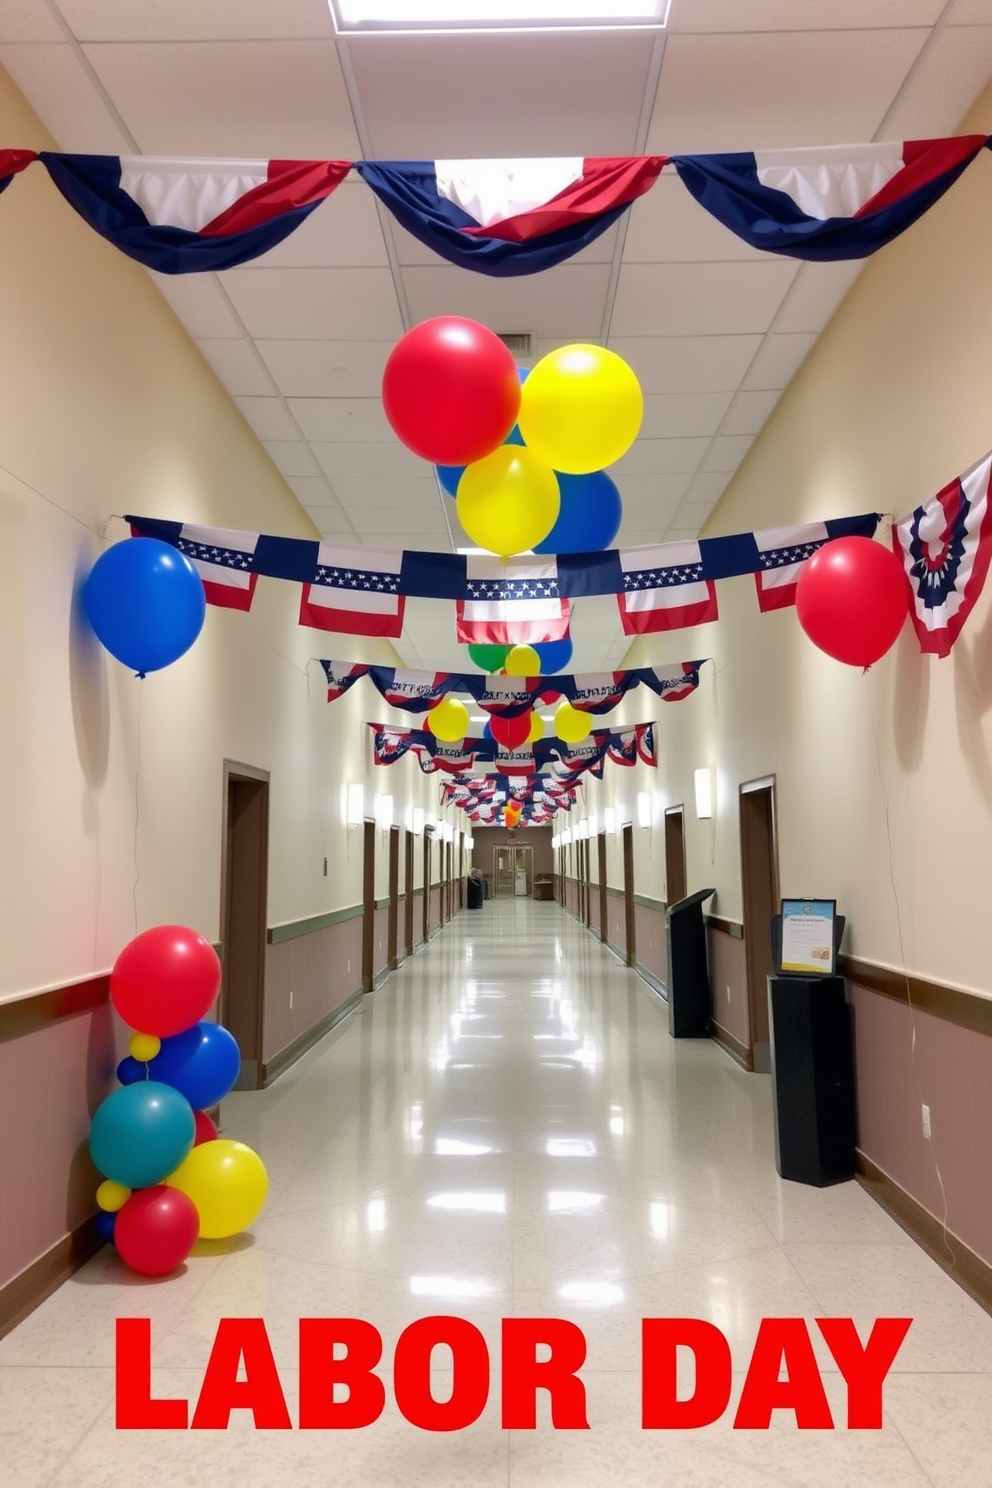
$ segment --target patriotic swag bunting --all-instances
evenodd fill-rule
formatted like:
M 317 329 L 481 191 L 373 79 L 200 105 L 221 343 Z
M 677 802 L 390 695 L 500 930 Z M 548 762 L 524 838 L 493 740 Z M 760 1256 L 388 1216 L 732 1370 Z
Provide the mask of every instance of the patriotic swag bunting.
M 892 525 L 893 550 L 902 560 L 911 584 L 913 597 L 912 618 L 922 653 L 947 657 L 984 586 L 992 556 L 992 506 L 989 499 L 991 452 L 908 516 Z
M 456 600 L 458 640 L 469 643 L 530 644 L 567 638 L 571 598 L 615 594 L 626 634 L 655 633 L 717 619 L 716 580 L 756 573 L 760 608 L 773 609 L 794 602 L 794 582 L 803 561 L 824 542 L 845 535 L 873 536 L 880 517 L 874 513 L 772 531 L 585 554 L 513 559 L 504 564 L 498 559 L 425 552 L 401 552 L 265 536 L 128 515 L 132 535 L 155 537 L 181 549 L 211 570 L 207 602 L 233 605 L 232 587 L 243 589 L 236 607 L 248 609 L 255 588 L 246 578 L 261 575 L 295 581 L 304 585 L 299 623 L 342 633 L 397 638 L 402 632 L 405 597 Z M 497 711 L 502 700 L 494 697 L 489 711 Z
M 540 272 L 570 258 L 609 228 L 632 202 L 655 183 L 667 156 L 488 160 L 356 161 L 356 170 L 394 216 L 412 235 L 453 264 L 503 278 Z
M 36 152 L 29 150 L 7 149 L 0 149 L 0 194 L 9 185 L 14 176 L 22 171 L 38 157 Z
M 467 692 L 482 709 L 496 716 L 516 717 L 532 710 L 540 700 L 558 696 L 566 698 L 576 709 L 593 714 L 604 714 L 616 707 L 627 693 L 637 686 L 646 685 L 664 701 L 680 701 L 698 689 L 701 660 L 671 665 L 668 669 L 644 668 L 600 674 L 564 675 L 530 679 L 518 677 L 403 670 L 358 663 L 324 660 L 320 661 L 328 680 L 328 702 L 342 698 L 361 677 L 368 677 L 387 704 L 412 713 L 426 713 L 449 694 Z
M 971 135 L 947 139 L 671 157 L 681 181 L 700 204 L 752 247 L 813 262 L 864 258 L 899 235 L 936 202 L 988 142 L 987 135 Z
M 595 730 L 581 743 L 572 745 L 556 738 L 546 738 L 517 750 L 506 750 L 494 740 L 472 737 L 450 744 L 437 740 L 430 731 L 399 728 L 372 722 L 374 761 L 376 765 L 392 765 L 411 751 L 418 757 L 422 771 L 428 774 L 440 769 L 455 773 L 470 771 L 479 763 L 491 763 L 499 773 L 533 775 L 544 766 L 554 764 L 561 777 L 573 779 L 588 770 L 600 773 L 607 760 L 627 767 L 641 762 L 653 768 L 658 765 L 654 723 L 642 723 L 617 731 Z
M 223 161 L 69 154 L 38 153 L 58 190 L 90 226 L 129 256 L 153 270 L 168 274 L 222 270 L 254 259 L 283 241 L 340 183 L 352 168 L 349 161 Z

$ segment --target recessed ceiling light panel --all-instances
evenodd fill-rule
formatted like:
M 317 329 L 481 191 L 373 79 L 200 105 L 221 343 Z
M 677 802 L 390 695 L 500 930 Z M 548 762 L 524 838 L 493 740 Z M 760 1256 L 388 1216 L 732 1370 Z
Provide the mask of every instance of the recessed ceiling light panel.
M 328 0 L 337 32 L 342 35 L 521 30 L 665 28 L 671 0 Z

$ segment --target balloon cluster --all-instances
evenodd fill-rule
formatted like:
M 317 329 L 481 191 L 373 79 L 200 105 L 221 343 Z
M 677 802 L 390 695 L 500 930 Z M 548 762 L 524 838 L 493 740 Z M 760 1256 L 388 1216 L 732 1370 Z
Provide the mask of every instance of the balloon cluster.
M 394 432 L 411 450 L 436 465 L 443 488 L 455 497 L 461 526 L 480 547 L 504 557 L 530 549 L 542 553 L 597 551 L 609 546 L 618 532 L 623 508 L 615 485 L 602 468 L 620 458 L 634 442 L 643 416 L 643 396 L 633 370 L 614 352 L 594 345 L 574 344 L 550 352 L 529 372 L 517 368 L 505 344 L 490 329 L 463 317 L 445 316 L 423 322 L 401 338 L 387 360 L 382 386 L 383 407 Z
M 136 1031 L 116 1072 L 121 1085 L 100 1104 L 93 1118 L 88 1146 L 95 1165 L 104 1178 L 97 1191 L 100 1237 L 114 1244 L 127 1265 L 142 1276 L 165 1276 L 186 1260 L 198 1238 L 219 1239 L 237 1234 L 258 1216 L 267 1193 L 267 1174 L 259 1157 L 243 1143 L 221 1138 L 207 1111 L 233 1088 L 241 1065 L 237 1043 L 225 1028 L 202 1020 L 218 994 L 221 970 L 216 951 L 201 935 L 182 926 L 162 925 L 139 934 L 119 955 L 110 977 L 110 998 L 124 1022 Z
M 206 601 L 202 580 L 190 560 L 174 547 L 156 539 L 138 537 L 112 545 L 97 559 L 82 588 L 82 608 L 97 638 L 114 657 L 143 677 L 146 673 L 166 667 L 183 655 L 197 638 L 204 622 Z

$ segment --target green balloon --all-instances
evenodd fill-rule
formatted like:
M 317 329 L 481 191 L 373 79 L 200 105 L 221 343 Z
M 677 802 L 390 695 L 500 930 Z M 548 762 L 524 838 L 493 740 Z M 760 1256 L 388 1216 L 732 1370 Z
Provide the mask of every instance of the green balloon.
M 468 649 L 469 657 L 475 665 L 488 674 L 494 673 L 502 668 L 511 648 L 509 645 L 491 644 L 469 644 Z

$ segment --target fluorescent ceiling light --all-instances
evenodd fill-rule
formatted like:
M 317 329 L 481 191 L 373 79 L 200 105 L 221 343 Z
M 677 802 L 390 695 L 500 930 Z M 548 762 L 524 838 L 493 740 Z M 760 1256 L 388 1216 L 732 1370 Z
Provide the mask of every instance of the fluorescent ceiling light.
M 660 28 L 665 27 L 671 0 L 328 0 L 336 29 L 341 33 L 412 32 L 521 29 Z

